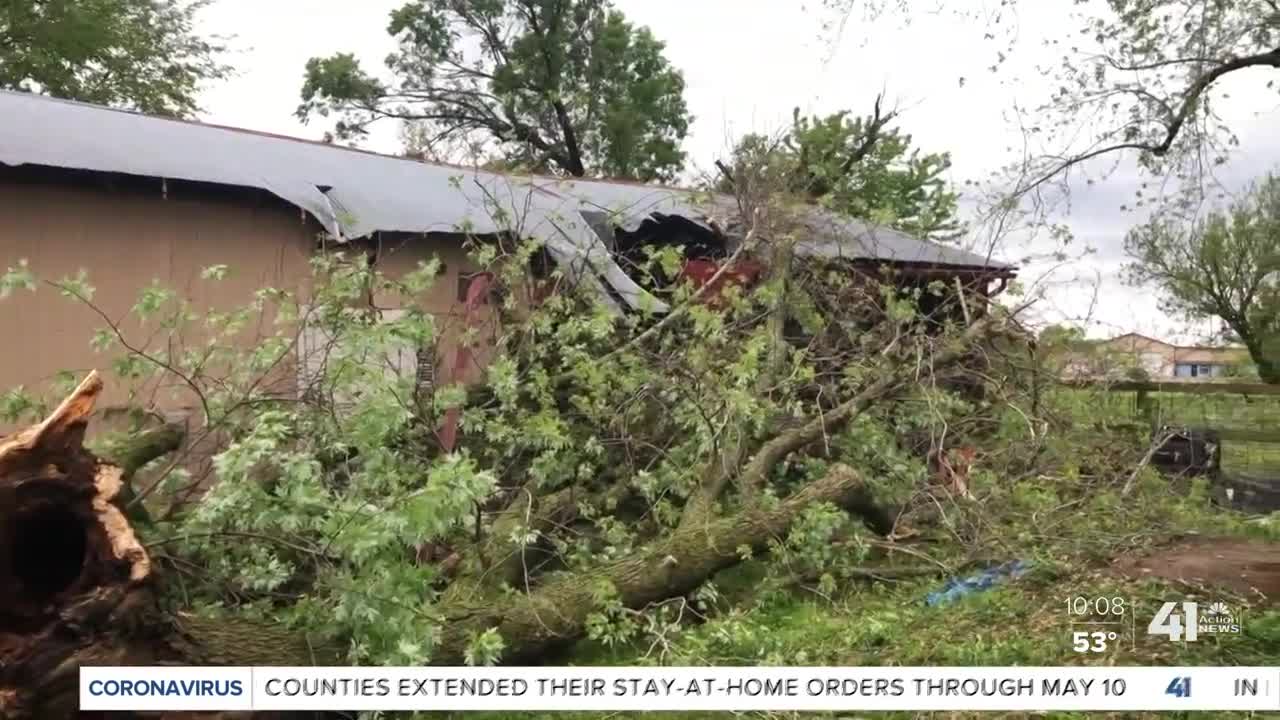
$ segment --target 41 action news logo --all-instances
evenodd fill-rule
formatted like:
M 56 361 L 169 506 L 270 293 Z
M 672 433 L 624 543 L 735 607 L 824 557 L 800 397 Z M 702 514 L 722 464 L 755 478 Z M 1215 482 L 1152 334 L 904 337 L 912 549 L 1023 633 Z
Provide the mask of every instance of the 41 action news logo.
M 1183 640 L 1187 642 L 1196 641 L 1201 634 L 1238 634 L 1240 630 L 1240 618 L 1224 603 L 1216 601 L 1208 604 L 1201 615 L 1200 603 L 1185 601 L 1180 603 L 1174 602 L 1165 602 L 1152 619 L 1147 629 L 1148 634 L 1165 636 L 1172 641 Z

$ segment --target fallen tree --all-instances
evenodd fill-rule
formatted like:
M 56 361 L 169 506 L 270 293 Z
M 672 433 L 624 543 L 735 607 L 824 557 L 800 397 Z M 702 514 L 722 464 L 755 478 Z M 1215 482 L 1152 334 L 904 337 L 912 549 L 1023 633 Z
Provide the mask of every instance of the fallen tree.
M 779 569 L 781 581 L 842 571 L 861 581 L 896 571 L 889 562 L 859 575 L 855 551 L 830 558 L 831 542 L 894 538 L 903 499 L 929 482 L 926 458 L 899 447 L 898 431 L 924 432 L 935 456 L 958 439 L 948 423 L 969 406 L 945 388 L 949 377 L 982 375 L 972 364 L 986 342 L 1006 329 L 1009 313 L 956 285 L 956 311 L 923 317 L 921 289 L 795 256 L 784 215 L 744 210 L 754 223 L 731 258 L 752 254 L 768 268 L 763 283 L 749 287 L 671 286 L 666 318 L 609 315 L 583 295 L 565 291 L 536 306 L 495 309 L 502 322 L 483 381 L 467 389 L 402 376 L 389 358 L 416 357 L 446 331 L 413 309 L 381 322 L 349 310 L 376 289 L 412 308 L 434 271 L 393 280 L 363 266 L 322 259 L 307 298 L 271 290 L 246 311 L 200 316 L 175 298 L 171 315 L 149 303 L 150 321 L 176 329 L 195 322 L 216 338 L 196 349 L 154 351 L 120 336 L 119 347 L 200 401 L 199 433 L 225 439 L 214 460 L 216 475 L 194 502 L 148 516 L 120 512 L 161 498 L 161 477 L 130 498 L 123 480 L 160 454 L 188 451 L 173 427 L 149 429 L 110 451 L 114 464 L 97 459 L 80 445 L 88 411 L 101 383 L 93 376 L 43 424 L 12 441 L 32 468 L 67 467 L 40 483 L 58 488 L 46 531 L 62 537 L 128 537 L 129 568 L 117 567 L 125 554 L 65 555 L 88 558 L 75 578 L 44 582 L 55 590 L 35 594 L 33 576 L 19 574 L 23 603 L 1 645 L 0 689 L 15 716 L 68 709 L 77 666 L 98 662 L 268 665 L 540 662 L 563 644 L 585 637 L 627 642 L 644 630 L 631 620 L 704 587 L 718 573 L 752 557 L 804 556 L 802 562 Z M 300 328 L 290 323 L 258 323 L 274 333 L 250 344 L 237 334 L 268 312 L 320 331 L 322 357 L 301 357 Z M 525 248 L 504 248 L 493 263 L 496 287 L 511 291 L 526 281 Z M 286 396 L 269 393 L 265 382 L 298 358 L 303 386 Z M 458 418 L 459 439 L 446 445 L 430 431 L 448 414 Z M 32 518 L 11 489 L 0 506 L 7 518 Z M 37 487 L 21 473 L 0 473 L 0 487 Z M 4 556 L 24 554 L 13 531 Z
M 125 473 L 176 447 L 172 434 L 141 433 L 135 443 L 117 451 L 125 467 L 97 459 L 82 446 L 87 422 L 103 381 L 93 372 L 47 419 L 0 444 L 0 528 L 0 618 L 6 633 L 0 637 L 0 705 L 5 717 L 67 717 L 76 706 L 78 667 L 96 664 L 312 664 L 338 657 L 288 630 L 237 618 L 208 621 L 165 610 L 153 561 L 123 512 Z M 764 551 L 770 539 L 782 536 L 807 509 L 826 502 L 859 516 L 879 533 L 887 533 L 893 521 L 855 470 L 840 464 L 772 505 L 756 500 L 723 515 L 698 505 L 698 517 L 625 558 L 584 572 L 561 572 L 547 577 L 525 595 L 503 601 L 496 592 L 526 574 L 522 548 L 504 542 L 502 519 L 473 551 L 489 557 L 454 582 L 438 607 L 443 629 L 431 661 L 445 665 L 463 662 L 473 638 L 494 629 L 503 638 L 502 660 L 533 659 L 556 644 L 582 636 L 589 615 L 600 610 L 597 589 L 601 580 L 616 589 L 618 604 L 631 610 L 690 592 L 720 571 L 744 559 L 743 549 Z M 844 425 L 876 401 L 893 394 L 909 379 L 901 372 L 887 374 L 854 397 L 817 418 L 771 438 L 741 469 L 721 468 L 705 475 L 709 488 L 728 488 L 719 475 L 762 476 L 791 452 Z M 558 491 L 535 505 L 530 496 L 519 496 L 502 515 L 508 524 L 525 516 L 535 531 L 544 532 L 574 513 L 567 491 Z M 991 323 L 985 321 L 968 330 L 966 341 L 981 336 Z M 934 360 L 944 364 L 958 358 L 964 344 Z M 497 573 L 487 584 L 476 580 L 494 567 Z
M 83 447 L 84 434 L 103 381 L 91 373 L 44 421 L 0 441 L 0 718 L 59 718 L 76 716 L 79 702 L 78 669 L 88 665 L 315 663 L 316 651 L 301 644 L 298 634 L 245 619 L 210 623 L 166 608 L 161 601 L 155 565 L 124 512 L 126 475 L 176 446 L 172 433 L 144 433 L 120 448 L 123 466 L 101 461 Z
M 918 368 L 885 362 L 861 391 L 826 412 L 766 439 L 748 459 L 736 448 L 708 460 L 700 473 L 701 486 L 695 489 L 673 533 L 641 546 L 627 557 L 586 571 L 557 573 L 516 600 L 476 591 L 464 578 L 454 587 L 471 587 L 472 593 L 446 593 L 439 609 L 445 620 L 432 662 L 451 664 L 465 660 L 469 642 L 486 631 L 496 630 L 503 642 L 502 661 L 529 661 L 558 644 L 581 637 L 590 614 L 600 611 L 599 589 L 602 583 L 616 592 L 615 602 L 632 610 L 688 593 L 709 580 L 718 572 L 745 559 L 744 549 L 756 552 L 766 549 L 770 541 L 785 536 L 804 512 L 822 504 L 831 504 L 861 519 L 870 530 L 888 536 L 897 521 L 892 510 L 874 497 L 871 489 L 855 469 L 836 463 L 823 475 L 800 486 L 784 499 L 767 503 L 754 492 L 740 493 L 739 504 L 727 512 L 718 509 L 730 488 L 763 488 L 774 469 L 799 449 L 841 431 L 864 411 L 923 380 Z M 1004 322 L 1000 317 L 983 317 L 931 357 L 925 376 L 955 363 Z M 500 577 L 516 586 L 525 549 L 508 545 L 499 552 L 508 568 Z M 514 504 L 524 512 L 537 532 L 544 532 L 548 514 L 536 515 L 527 501 Z M 555 496 L 547 505 L 555 513 L 564 513 L 562 498 Z
M 470 639 L 494 628 L 504 640 L 503 661 L 534 660 L 553 647 L 583 635 L 589 615 L 600 610 L 597 588 L 602 581 L 615 588 L 622 607 L 634 609 L 691 592 L 719 571 L 744 560 L 743 548 L 763 551 L 769 539 L 784 535 L 801 514 L 816 503 L 832 503 L 859 514 L 874 515 L 880 513 L 865 482 L 850 467 L 836 466 L 824 477 L 772 508 L 751 508 L 727 517 L 708 521 L 705 526 L 682 531 L 644 547 L 638 554 L 585 573 L 567 573 L 550 579 L 537 590 L 512 602 L 499 602 L 495 596 L 456 600 L 440 608 L 447 621 L 432 661 L 441 664 L 460 664 L 465 658 Z
M 239 617 L 211 620 L 190 616 L 164 601 L 164 582 L 124 512 L 126 477 L 154 458 L 178 447 L 171 430 L 144 432 L 115 450 L 121 465 L 98 459 L 83 447 L 84 435 L 102 380 L 93 372 L 44 421 L 0 443 L 0 628 L 0 717 L 72 717 L 77 705 L 80 666 L 154 664 L 301 665 L 338 662 L 339 654 L 293 630 Z M 503 639 L 498 660 L 534 660 L 555 646 L 583 635 L 590 615 L 602 608 L 598 590 L 602 582 L 614 589 L 618 606 L 635 609 L 691 592 L 719 572 L 782 537 L 807 510 L 827 502 L 857 516 L 879 533 L 887 533 L 894 521 L 856 471 L 838 463 L 782 500 L 767 502 L 755 495 L 730 512 L 717 512 L 715 493 L 744 481 L 760 486 L 771 467 L 799 448 L 841 428 L 874 403 L 902 389 L 913 377 L 901 370 L 888 373 L 845 402 L 768 440 L 739 468 L 712 459 L 703 475 L 707 501 L 686 507 L 692 518 L 622 559 L 587 570 L 553 572 L 514 598 L 501 591 L 527 577 L 526 544 L 507 541 L 521 518 L 536 533 L 548 533 L 578 513 L 567 489 L 536 500 L 531 494 L 517 494 L 487 535 L 469 550 L 481 558 L 454 580 L 437 605 L 442 631 L 430 660 L 443 665 L 465 662 L 475 637 L 494 631 Z M 951 363 L 993 324 L 984 320 L 968 330 L 959 343 L 935 357 L 935 365 Z

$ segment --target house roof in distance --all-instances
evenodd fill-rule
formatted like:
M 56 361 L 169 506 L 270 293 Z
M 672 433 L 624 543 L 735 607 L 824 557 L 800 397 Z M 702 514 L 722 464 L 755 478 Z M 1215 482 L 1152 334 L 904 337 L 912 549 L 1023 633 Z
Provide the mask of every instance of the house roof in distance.
M 1239 345 L 1179 345 L 1136 332 L 1130 332 L 1108 339 L 1099 342 L 1108 346 L 1126 343 L 1132 348 L 1144 343 L 1172 350 L 1238 353 L 1246 351 L 1244 347 Z
M 265 190 L 307 211 L 339 239 L 362 237 L 377 231 L 494 233 L 509 228 L 514 218 L 523 234 L 543 240 L 560 263 L 588 263 L 597 277 L 613 286 L 629 304 L 636 305 L 646 294 L 618 268 L 582 211 L 608 211 L 619 225 L 632 229 L 654 213 L 676 214 L 702 223 L 736 209 L 730 198 L 655 185 L 511 175 L 425 162 L 266 133 L 153 116 L 18 92 L 0 91 L 0 164 L 31 165 L 213 183 Z M 1006 275 L 1013 267 L 961 249 L 921 240 L 900 232 L 812 208 L 803 212 L 803 221 L 813 234 L 797 246 L 799 254 L 985 269 Z

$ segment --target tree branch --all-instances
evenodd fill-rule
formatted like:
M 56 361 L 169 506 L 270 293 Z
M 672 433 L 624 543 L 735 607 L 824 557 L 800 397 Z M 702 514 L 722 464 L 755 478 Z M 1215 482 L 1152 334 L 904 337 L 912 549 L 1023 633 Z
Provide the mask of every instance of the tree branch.
M 599 611 L 598 588 L 605 583 L 616 590 L 618 599 L 626 608 L 638 608 L 692 591 L 719 571 L 742 561 L 741 549 L 763 550 L 771 539 L 785 535 L 798 517 L 815 504 L 830 502 L 856 514 L 866 514 L 877 504 L 861 477 L 849 467 L 836 464 L 826 475 L 770 508 L 752 507 L 689 532 L 681 530 L 596 570 L 560 573 L 551 577 L 528 596 L 501 603 L 457 603 L 440 607 L 444 618 L 440 640 L 431 658 L 434 664 L 451 665 L 462 663 L 472 637 L 495 627 L 505 643 L 500 662 L 537 658 L 557 645 L 581 635 L 590 616 Z
M 883 95 L 877 95 L 874 105 L 872 118 L 868 123 L 863 140 L 841 164 L 840 175 L 847 175 L 853 168 L 870 154 L 879 140 L 880 134 L 887 124 L 896 117 L 896 112 L 891 111 L 886 115 L 882 115 L 881 106 Z
M 799 427 L 783 433 L 766 443 L 753 458 L 744 471 L 744 482 L 763 482 L 769 470 L 787 455 L 845 425 L 880 400 L 894 393 L 909 381 L 916 381 L 910 374 L 915 368 L 880 368 L 881 376 L 854 397 Z M 963 357 L 974 343 L 1003 326 L 1003 319 L 988 315 L 969 327 L 950 347 L 934 354 L 929 365 L 932 371 L 951 364 Z
M 788 455 L 841 429 L 870 407 L 918 380 L 913 375 L 915 367 L 878 367 L 871 375 L 879 377 L 849 400 L 799 426 L 783 432 L 764 443 L 739 474 L 739 484 L 748 496 L 766 484 L 771 470 Z M 681 519 L 681 528 L 704 522 L 711 516 L 711 508 L 737 468 L 711 467 L 708 480 L 689 502 Z M 987 315 L 972 325 L 947 348 L 934 354 L 928 366 L 930 374 L 962 358 L 975 342 L 997 330 L 1003 325 L 1003 318 Z
M 736 182 L 733 173 L 730 168 L 727 167 L 722 160 L 716 159 L 715 165 L 729 183 L 736 188 Z
M 554 111 L 564 143 L 565 162 L 561 166 L 571 175 L 582 178 L 586 173 L 576 132 L 565 105 L 559 96 L 559 88 L 547 87 L 540 90 L 548 97 Z M 551 44 L 557 29 L 554 24 L 544 32 L 539 23 L 536 8 L 528 4 L 528 20 L 531 30 L 541 38 L 541 53 L 547 77 L 547 83 L 552 83 L 559 74 L 550 52 Z M 551 15 L 554 22 L 558 23 L 563 14 L 558 10 Z
M 576 177 L 583 177 L 586 173 L 577 136 L 566 107 L 561 100 L 555 98 L 552 102 L 565 142 L 568 164 L 564 167 L 570 174 Z
M 1021 195 L 1033 190 L 1069 168 L 1097 157 L 1119 151 L 1129 149 L 1161 156 L 1167 154 L 1188 120 L 1204 92 L 1221 77 L 1236 71 L 1252 67 L 1267 67 L 1280 68 L 1280 47 L 1267 52 L 1231 59 L 1203 73 L 1188 86 L 1178 110 L 1168 123 L 1164 137 L 1158 142 L 1127 142 L 1110 145 L 1063 160 L 1028 184 L 1018 189 L 1014 195 Z
M 445 592 L 442 601 L 447 602 L 480 597 L 505 585 L 528 590 L 529 552 L 542 534 L 568 523 L 577 513 L 577 499 L 571 486 L 540 498 L 525 488 L 520 489 L 514 501 L 498 515 L 486 536 L 477 546 L 469 549 L 464 557 L 464 566 L 457 577 Z

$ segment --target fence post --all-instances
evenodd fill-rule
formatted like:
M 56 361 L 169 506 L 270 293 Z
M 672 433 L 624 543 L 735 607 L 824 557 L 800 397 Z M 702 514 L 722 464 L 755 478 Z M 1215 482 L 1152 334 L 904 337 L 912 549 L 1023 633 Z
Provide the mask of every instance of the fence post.
M 1153 411 L 1154 402 L 1147 388 L 1141 387 L 1135 391 L 1135 405 L 1136 413 L 1154 427 L 1155 423 L 1155 414 Z

